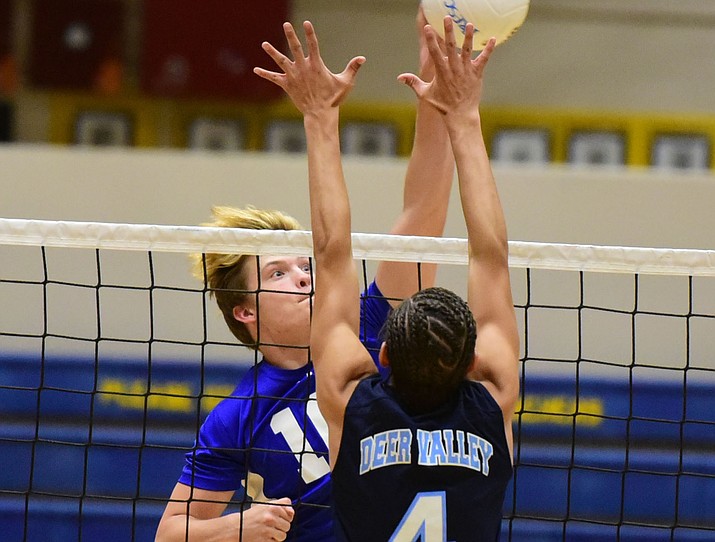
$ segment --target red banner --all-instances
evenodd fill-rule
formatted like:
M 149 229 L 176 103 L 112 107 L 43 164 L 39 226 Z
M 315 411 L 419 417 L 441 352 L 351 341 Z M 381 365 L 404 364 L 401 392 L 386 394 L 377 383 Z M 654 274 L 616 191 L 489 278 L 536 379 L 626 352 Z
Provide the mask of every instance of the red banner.
M 255 66 L 271 66 L 272 62 L 261 48 L 262 41 L 269 41 L 284 50 L 283 22 L 289 18 L 288 0 L 271 0 L 267 2 L 212 0 L 144 0 L 144 13 L 141 81 L 142 91 L 151 95 L 168 97 L 235 99 L 245 101 L 269 101 L 283 96 L 280 89 L 256 76 L 252 71 Z
M 29 68 L 29 81 L 33 86 L 58 89 L 94 90 L 105 93 L 119 92 L 122 82 L 125 17 L 122 0 L 36 0 L 32 28 L 32 37 Z
M 12 0 L 0 0 L 0 93 L 11 93 L 17 86 L 18 81 L 17 72 L 17 68 L 12 45 L 13 38 L 12 33 L 14 18 L 14 6 Z

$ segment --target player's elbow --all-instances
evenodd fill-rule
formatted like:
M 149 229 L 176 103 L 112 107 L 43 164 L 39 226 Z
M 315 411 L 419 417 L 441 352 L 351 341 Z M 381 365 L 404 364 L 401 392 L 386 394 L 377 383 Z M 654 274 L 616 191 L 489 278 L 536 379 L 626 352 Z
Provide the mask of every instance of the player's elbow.
M 519 377 L 518 364 L 516 363 L 512 366 L 508 366 L 503 368 L 497 382 L 499 397 L 498 401 L 504 412 L 513 413 L 520 397 L 520 381 Z
M 336 424 L 342 424 L 345 409 L 347 402 L 341 392 L 343 387 L 333 382 L 325 382 L 321 383 L 319 379 L 316 380 L 316 397 L 319 409 L 323 417 L 331 428 Z
M 352 249 L 350 236 L 345 236 L 326 233 L 322 235 L 313 235 L 313 251 L 316 261 L 324 265 L 330 265 L 335 262 L 347 259 L 352 259 Z
M 161 518 L 155 534 L 155 542 L 172 542 L 179 541 L 184 542 L 190 539 L 188 538 L 187 525 L 195 520 L 192 516 L 187 515 L 186 510 L 182 510 L 176 507 L 176 503 L 170 502 Z
M 501 268 L 508 267 L 509 251 L 508 241 L 500 238 L 498 239 L 495 238 L 493 242 L 487 243 L 482 239 L 478 242 L 470 243 L 469 250 L 470 259 L 474 262 L 483 265 L 487 263 L 491 266 Z
M 156 532 L 154 542 L 170 542 L 173 540 L 170 534 L 170 530 L 168 526 L 169 521 L 166 517 L 162 517 Z
M 518 376 L 513 376 L 515 377 L 509 379 L 504 385 L 502 389 L 503 398 L 505 403 L 509 405 L 509 410 L 513 412 L 514 408 L 519 400 L 520 394 L 520 385 Z

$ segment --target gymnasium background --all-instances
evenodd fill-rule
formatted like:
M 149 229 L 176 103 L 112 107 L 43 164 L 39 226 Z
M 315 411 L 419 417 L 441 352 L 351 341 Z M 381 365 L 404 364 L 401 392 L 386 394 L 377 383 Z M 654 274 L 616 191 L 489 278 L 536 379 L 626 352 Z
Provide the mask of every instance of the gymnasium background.
M 279 34 L 284 13 L 295 23 L 309 18 L 315 23 L 326 64 L 337 71 L 356 53 L 368 57 L 343 117 L 344 139 L 353 143 L 345 156 L 355 231 L 383 233 L 398 213 L 413 120 L 412 92 L 395 81 L 397 74 L 416 69 L 415 0 L 271 0 L 256 8 L 242 2 L 234 13 L 223 1 L 155 0 L 0 0 L 0 216 L 5 218 L 190 225 L 208 220 L 212 204 L 281 208 L 308 225 L 307 180 L 299 117 L 275 92 L 255 86 L 251 62 L 270 67 L 269 59 L 245 44 Z M 531 12 L 519 33 L 496 51 L 488 70 L 483 111 L 485 128 L 512 240 L 585 244 L 712 249 L 715 245 L 715 182 L 712 146 L 715 139 L 715 5 L 708 0 L 532 0 Z M 195 401 L 179 399 L 195 393 L 198 378 L 191 351 L 166 351 L 154 375 L 152 422 L 165 429 L 165 441 L 141 453 L 117 447 L 96 455 L 90 466 L 90 489 L 126 497 L 141 492 L 144 506 L 86 506 L 82 539 L 94 540 L 107 524 L 115 525 L 116 540 L 149 540 L 182 465 L 181 446 L 190 446 L 198 417 L 205 415 L 209 402 L 197 413 Z M 14 441 L 30 421 L 37 396 L 3 388 L 3 381 L 18 385 L 37 378 L 31 353 L 10 349 L 0 335 L 0 409 L 5 423 L 0 446 L 19 466 L 0 474 L 0 512 L 9 519 L 9 540 L 23 540 L 25 503 L 15 498 L 27 489 L 31 464 L 35 461 L 34 487 L 48 494 L 80 491 L 76 472 L 88 466 L 76 446 L 41 446 L 31 461 L 28 448 Z M 113 432 L 131 435 L 143 414 L 143 369 L 126 353 L 119 355 L 98 384 L 111 393 L 95 412 Z M 45 395 L 52 440 L 73 442 L 86 425 L 86 404 Z M 161 329 L 169 339 L 195 335 L 201 305 L 178 296 L 166 301 Z M 57 540 L 75 540 L 78 527 L 63 520 L 75 504 L 57 501 L 33 512 L 30 533 L 53 533 Z M 243 367 L 221 352 L 207 374 L 207 389 L 227 394 Z M 89 382 L 86 352 L 67 350 L 57 360 L 57 382 Z M 2 294 L 3 328 L 31 327 L 38 315 L 13 294 Z M 558 378 L 541 383 L 541 412 L 558 415 L 569 405 Z M 712 482 L 692 496 L 697 521 L 714 526 Z M 621 387 L 595 385 L 590 396 L 595 411 L 627 400 Z M 542 333 L 540 348 L 557 358 L 573 339 L 564 340 L 561 321 Z M 679 355 L 671 335 L 654 331 L 652 352 L 664 366 Z M 642 503 L 634 505 L 633 517 L 657 522 L 659 501 L 647 497 L 653 486 L 644 481 Z M 74 309 L 77 322 L 64 322 L 70 332 L 81 328 L 92 307 L 68 295 L 63 309 Z M 673 395 L 667 383 L 656 381 L 643 394 L 646 409 Z M 132 319 L 134 307 L 128 300 L 111 322 L 120 330 L 143 324 Z M 445 236 L 465 236 L 455 193 Z M 714 340 L 707 335 L 697 349 L 702 364 L 713 369 Z M 576 143 L 584 134 L 598 156 L 594 165 L 576 151 Z M 607 426 L 594 428 L 591 438 L 604 441 L 604 457 L 608 457 L 613 437 Z M 179 285 L 193 284 L 186 265 L 165 271 Z M 690 397 L 696 408 L 704 407 L 713 382 Z M 558 518 L 563 504 L 562 496 L 550 500 L 553 506 L 536 512 Z M 547 439 L 561 429 L 542 420 L 534 427 Z M 216 314 L 210 314 L 213 333 L 230 342 Z M 202 72 L 202 53 L 218 62 Z M 136 461 L 143 466 L 141 487 L 137 487 Z M 604 501 L 603 517 L 613 513 Z M 524 488 L 532 483 L 524 470 Z M 715 442 L 711 428 L 705 442 Z M 705 458 L 713 471 L 711 452 Z

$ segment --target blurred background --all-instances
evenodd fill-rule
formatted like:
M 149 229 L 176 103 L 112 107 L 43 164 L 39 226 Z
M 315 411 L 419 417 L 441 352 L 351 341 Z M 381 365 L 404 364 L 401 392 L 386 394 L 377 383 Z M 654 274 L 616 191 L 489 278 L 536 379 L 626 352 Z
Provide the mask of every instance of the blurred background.
M 251 73 L 254 66 L 272 67 L 259 45 L 265 39 L 282 46 L 282 21 L 315 23 L 326 64 L 336 72 L 358 53 L 368 58 L 341 116 L 341 135 L 355 231 L 385 233 L 401 208 L 403 177 L 413 138 L 414 95 L 396 80 L 398 73 L 417 70 L 416 0 L 0 0 L 0 218 L 190 225 L 206 222 L 213 204 L 279 208 L 309 224 L 304 133 L 299 114 L 277 89 Z M 0 473 L 0 520 L 5 540 L 152 540 L 158 520 L 202 419 L 254 361 L 252 354 L 237 345 L 179 254 L 106 251 L 0 246 L 0 308 L 0 346 L 0 449 L 15 467 Z M 496 51 L 488 68 L 483 105 L 483 128 L 513 241 L 707 249 L 715 248 L 715 186 L 713 146 L 715 139 L 715 3 L 711 0 L 532 0 L 525 25 Z M 531 330 L 524 343 L 524 401 L 520 410 L 518 470 L 506 502 L 511 540 L 711 540 L 715 522 L 711 504 L 715 498 L 715 421 L 712 414 L 715 284 L 706 278 L 582 274 L 517 270 L 513 282 L 520 323 Z M 464 237 L 464 225 L 454 191 L 445 236 Z M 462 287 L 464 268 L 440 276 L 442 284 Z
M 317 27 L 326 64 L 336 70 L 357 53 L 369 58 L 352 95 L 349 118 L 383 122 L 385 130 L 354 144 L 355 152 L 407 154 L 410 143 L 409 124 L 399 106 L 412 103 L 411 92 L 395 81 L 398 73 L 416 68 L 415 0 L 272 0 L 263 3 L 181 0 L 0 0 L 0 87 L 3 141 L 248 149 L 298 148 L 301 142 L 273 134 L 264 124 L 287 114 L 280 91 L 252 75 L 253 65 L 271 65 L 259 45 L 264 40 L 282 43 L 281 21 L 311 19 Z M 527 22 L 513 39 L 501 46 L 491 65 L 484 103 L 491 108 L 522 108 L 520 117 L 494 113 L 494 123 L 544 129 L 548 138 L 543 149 L 522 133 L 523 153 L 510 152 L 510 159 L 555 161 L 586 160 L 644 165 L 669 159 L 658 156 L 649 125 L 658 132 L 684 132 L 692 136 L 692 155 L 683 151 L 672 163 L 684 167 L 708 168 L 713 165 L 710 149 L 713 132 L 715 64 L 710 56 L 715 44 L 715 4 L 707 0 L 532 0 Z M 566 132 L 607 128 L 622 138 L 601 138 L 601 154 L 575 157 Z
M 281 207 L 307 224 L 307 201 L 304 180 L 304 136 L 300 116 L 276 88 L 251 73 L 255 65 L 271 67 L 272 62 L 259 47 L 263 39 L 282 44 L 281 21 L 314 21 L 327 65 L 337 72 L 356 53 L 369 58 L 342 114 L 341 134 L 349 182 L 354 187 L 355 230 L 386 232 L 399 207 L 403 169 L 413 138 L 414 96 L 395 79 L 400 72 L 417 69 L 416 0 L 271 0 L 260 4 L 206 0 L 0 0 L 0 140 L 11 145 L 0 145 L 0 183 L 14 186 L 13 195 L 0 200 L 0 216 L 13 217 L 182 224 L 202 223 L 214 203 Z M 498 49 L 489 67 L 483 107 L 483 131 L 500 185 L 513 240 L 702 248 L 712 247 L 715 227 L 712 148 L 715 137 L 715 62 L 715 4 L 708 0 L 532 0 L 527 20 L 517 34 Z M 460 216 L 450 214 L 446 235 L 463 235 Z M 386 196 L 377 202 L 369 196 L 377 184 Z M 165 206 L 166 193 L 172 193 L 172 206 Z M 288 189 L 275 190 L 276 181 Z

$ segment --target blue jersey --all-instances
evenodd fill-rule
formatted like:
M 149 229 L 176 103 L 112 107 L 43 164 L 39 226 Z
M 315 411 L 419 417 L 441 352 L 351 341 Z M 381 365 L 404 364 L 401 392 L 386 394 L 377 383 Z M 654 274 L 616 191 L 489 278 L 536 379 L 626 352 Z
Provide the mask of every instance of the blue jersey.
M 380 348 L 383 341 L 382 330 L 390 310 L 390 306 L 378 288 L 374 280 L 363 294 L 361 303 L 360 322 L 360 339 L 363 344 L 371 355 L 379 371 L 383 377 L 389 376 L 390 369 L 380 366 L 378 358 Z
M 456 396 L 451 402 L 428 414 L 411 416 L 402 409 L 389 384 L 377 376 L 364 378 L 357 386 L 346 407 L 342 437 L 337 460 L 332 475 L 337 538 L 341 541 L 440 542 L 495 542 L 499 536 L 505 490 L 512 474 L 512 467 L 501 410 L 483 385 L 468 381 L 462 383 Z
M 260 501 L 285 497 L 291 497 L 296 513 L 286 540 L 296 542 L 334 541 L 333 515 L 330 509 L 331 495 L 327 441 L 327 427 L 318 409 L 315 397 L 315 382 L 312 364 L 296 370 L 281 369 L 263 360 L 248 371 L 230 397 L 218 404 L 207 417 L 200 430 L 194 450 L 186 455 L 186 462 L 179 483 L 211 491 L 244 491 L 252 499 Z M 391 308 L 373 282 L 364 294 L 361 309 L 361 336 L 376 360 L 379 349 L 379 333 Z

